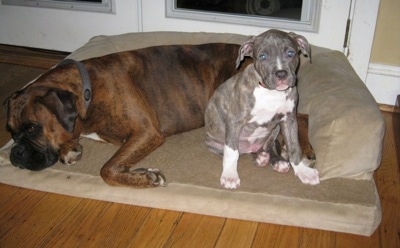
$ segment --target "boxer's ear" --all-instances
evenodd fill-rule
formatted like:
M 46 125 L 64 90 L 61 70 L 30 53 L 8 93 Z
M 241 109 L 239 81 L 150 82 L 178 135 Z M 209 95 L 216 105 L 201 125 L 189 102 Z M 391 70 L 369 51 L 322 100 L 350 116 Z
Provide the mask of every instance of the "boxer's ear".
M 12 94 L 12 95 L 5 99 L 5 101 L 3 103 L 3 109 L 7 114 L 8 117 L 8 112 L 11 101 L 21 94 L 22 90 L 20 90 L 16 92 Z
M 243 43 L 239 49 L 238 56 L 236 62 L 236 68 L 238 68 L 239 67 L 241 62 L 244 58 L 246 56 L 252 56 L 253 48 L 255 37 L 256 36 L 251 36 Z
M 307 40 L 304 36 L 299 35 L 292 32 L 288 33 L 290 37 L 294 39 L 296 42 L 300 51 L 301 51 L 304 56 L 308 57 L 308 58 L 311 63 L 311 48 Z
M 69 132 L 72 132 L 74 128 L 75 120 L 77 116 L 77 112 L 75 106 L 76 96 L 70 92 L 63 90 L 55 89 L 51 89 L 42 97 L 37 100 L 45 106 L 52 112 L 63 127 L 65 129 Z
M 8 112 L 10 101 L 11 103 L 12 96 L 8 97 L 3 103 L 3 109 L 7 114 L 8 117 Z

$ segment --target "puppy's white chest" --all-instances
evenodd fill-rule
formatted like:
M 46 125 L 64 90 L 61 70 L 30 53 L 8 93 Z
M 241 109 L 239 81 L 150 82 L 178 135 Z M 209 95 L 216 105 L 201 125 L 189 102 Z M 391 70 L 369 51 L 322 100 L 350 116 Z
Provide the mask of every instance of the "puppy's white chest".
M 278 114 L 283 114 L 285 119 L 286 114 L 292 111 L 294 107 L 294 100 L 288 98 L 288 94 L 292 89 L 285 91 L 269 90 L 260 86 L 254 89 L 253 95 L 255 98 L 255 103 L 253 108 L 250 113 L 252 117 L 250 122 L 255 122 L 261 125 L 261 124 L 266 123 L 272 120 L 272 118 Z

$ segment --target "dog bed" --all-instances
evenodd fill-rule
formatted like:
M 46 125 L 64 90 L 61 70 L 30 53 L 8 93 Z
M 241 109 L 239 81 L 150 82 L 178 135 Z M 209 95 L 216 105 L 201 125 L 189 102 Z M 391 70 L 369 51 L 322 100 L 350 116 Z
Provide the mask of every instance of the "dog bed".
M 232 191 L 223 189 L 219 184 L 219 178 L 221 171 L 221 158 L 208 151 L 204 143 L 205 135 L 203 128 L 169 137 L 164 145 L 140 162 L 137 166 L 160 168 L 167 177 L 168 186 L 164 188 L 134 190 L 129 188 L 107 186 L 99 176 L 100 167 L 117 150 L 115 146 L 82 139 L 84 150 L 83 159 L 73 166 L 69 167 L 58 164 L 43 171 L 35 172 L 14 168 L 8 160 L 9 149 L 3 149 L 0 154 L 0 182 L 23 187 L 88 198 L 209 215 L 343 232 L 370 236 L 381 222 L 381 209 L 378 195 L 372 175 L 380 163 L 384 130 L 384 121 L 374 99 L 342 53 L 319 47 L 312 46 L 312 64 L 302 57 L 298 74 L 299 105 L 298 111 L 309 115 L 309 137 L 317 156 L 316 167 L 321 175 L 321 184 L 314 186 L 304 185 L 294 176 L 293 171 L 283 174 L 275 172 L 270 168 L 259 168 L 254 166 L 250 156 L 242 156 L 239 161 L 239 172 L 242 182 L 240 188 Z M 152 32 L 150 33 L 134 33 L 112 36 L 97 36 L 71 54 L 70 58 L 81 60 L 117 52 L 159 45 L 178 44 L 197 44 L 219 42 L 241 44 L 247 37 L 241 35 L 229 34 L 164 32 Z

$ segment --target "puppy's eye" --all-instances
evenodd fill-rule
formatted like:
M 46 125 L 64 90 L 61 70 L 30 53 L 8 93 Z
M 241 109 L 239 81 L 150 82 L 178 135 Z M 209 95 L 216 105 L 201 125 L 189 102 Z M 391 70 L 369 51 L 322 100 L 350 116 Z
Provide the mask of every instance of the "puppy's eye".
M 259 54 L 258 58 L 262 61 L 266 60 L 267 59 L 267 55 L 263 53 Z
M 290 57 L 290 58 L 295 56 L 295 51 L 290 50 L 287 52 L 287 56 Z

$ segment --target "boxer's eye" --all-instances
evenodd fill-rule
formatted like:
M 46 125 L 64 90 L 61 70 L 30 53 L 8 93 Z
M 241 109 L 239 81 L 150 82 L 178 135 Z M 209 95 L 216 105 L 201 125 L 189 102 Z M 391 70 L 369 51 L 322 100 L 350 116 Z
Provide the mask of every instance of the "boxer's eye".
M 36 128 L 33 126 L 32 126 L 28 127 L 29 128 L 25 131 L 29 134 L 31 134 L 35 132 Z
M 295 53 L 295 51 L 289 50 L 287 53 L 288 57 L 291 57 L 289 58 L 294 57 Z
M 38 133 L 38 127 L 36 125 L 32 124 L 28 124 L 23 127 L 23 132 L 27 135 L 34 135 Z
M 262 53 L 257 57 L 262 61 L 263 61 L 267 59 L 267 55 L 263 53 Z

